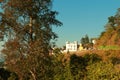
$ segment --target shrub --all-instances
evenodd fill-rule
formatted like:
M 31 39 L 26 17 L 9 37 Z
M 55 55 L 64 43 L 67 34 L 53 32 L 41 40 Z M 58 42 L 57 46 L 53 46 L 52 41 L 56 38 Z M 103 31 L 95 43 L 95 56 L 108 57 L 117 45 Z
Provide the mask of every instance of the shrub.
M 112 63 L 110 62 L 106 62 L 106 63 L 101 61 L 99 62 L 98 62 L 88 66 L 87 69 L 87 79 L 90 80 L 119 80 L 120 79 L 120 75 L 119 74 L 120 72 L 118 72 L 116 71 Z
M 86 64 L 88 65 L 98 62 L 102 60 L 100 56 L 94 53 L 90 54 L 85 54 L 83 57 L 85 61 Z
M 85 71 L 86 73 L 86 64 L 84 58 L 80 56 L 76 56 L 74 53 L 72 56 L 71 54 L 70 61 L 70 65 L 71 73 L 73 77 L 74 80 L 79 80 L 84 79 L 85 75 L 86 77 Z

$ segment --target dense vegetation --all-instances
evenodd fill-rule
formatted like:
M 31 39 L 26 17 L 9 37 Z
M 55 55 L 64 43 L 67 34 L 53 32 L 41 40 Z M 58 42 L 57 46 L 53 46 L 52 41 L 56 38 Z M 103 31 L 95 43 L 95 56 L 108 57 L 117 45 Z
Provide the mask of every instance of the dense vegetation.
M 103 79 L 112 80 L 119 80 L 120 78 L 120 58 L 120 54 L 119 56 L 120 51 L 116 50 L 118 51 L 111 50 L 113 51 L 110 51 L 98 52 L 98 54 L 94 53 L 85 53 L 84 55 L 80 56 L 73 54 L 57 54 L 56 56 L 52 56 L 50 57 L 50 61 L 46 62 L 44 61 L 44 67 L 47 67 L 42 70 L 46 71 L 46 73 L 42 74 L 42 73 L 38 75 L 39 79 L 38 78 L 37 80 L 41 79 L 44 80 L 105 80 Z M 8 80 L 17 80 L 18 76 L 14 73 L 6 72 L 5 71 L 1 74 L 8 74 L 5 76 L 0 75 L 1 77 L 1 79 L 5 80 L 5 79 L 7 75 Z M 23 80 L 34 80 L 31 78 L 23 78 Z M 31 74 L 24 73 L 26 74 L 23 74 L 27 77 Z M 46 63 L 46 66 L 45 64 Z M 0 71 L 1 72 L 1 69 Z
M 116 14 L 117 15 L 112 16 L 108 18 L 108 22 L 105 26 L 105 31 L 103 31 L 98 39 L 97 44 L 97 46 L 109 46 L 113 47 L 111 46 L 115 47 L 113 46 L 118 47 L 120 44 L 120 8 L 119 8 Z
M 82 37 L 80 41 L 84 49 L 92 49 L 93 48 L 93 44 L 92 40 L 95 40 L 91 38 L 91 39 L 87 36 L 89 35 L 85 35 L 85 37 Z

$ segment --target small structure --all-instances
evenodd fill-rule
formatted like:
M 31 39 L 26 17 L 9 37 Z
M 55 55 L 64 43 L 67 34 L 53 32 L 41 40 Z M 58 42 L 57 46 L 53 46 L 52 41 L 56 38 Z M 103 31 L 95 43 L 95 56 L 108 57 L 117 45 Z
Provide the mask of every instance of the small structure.
M 85 50 L 84 49 L 81 43 L 80 43 L 79 47 L 79 51 Z
M 79 42 L 75 41 L 72 43 L 71 43 L 67 41 L 66 44 L 66 50 L 64 51 L 68 52 L 70 52 L 68 51 L 73 52 L 78 50 L 78 43 Z
M 94 38 L 92 41 L 93 44 L 96 44 L 96 40 Z

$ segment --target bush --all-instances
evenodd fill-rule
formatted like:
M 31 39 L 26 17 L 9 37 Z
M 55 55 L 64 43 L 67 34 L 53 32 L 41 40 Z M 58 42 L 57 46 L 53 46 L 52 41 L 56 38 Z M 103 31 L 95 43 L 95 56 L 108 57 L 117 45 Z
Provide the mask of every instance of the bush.
M 111 63 L 115 65 L 116 64 L 120 64 L 120 58 L 116 57 L 112 56 L 114 57 L 110 57 L 110 61 L 113 62 Z
M 78 56 L 74 54 L 70 55 L 71 54 L 59 54 L 56 56 L 52 55 L 51 57 L 50 55 L 49 61 L 48 59 L 46 63 L 44 60 L 44 64 L 40 63 L 43 65 L 44 65 L 44 69 L 41 69 L 45 71 L 42 75 L 40 72 L 42 71 L 38 69 L 42 66 L 40 65 L 39 64 L 36 71 L 39 71 L 39 75 L 38 73 L 37 76 L 40 77 L 36 79 L 46 80 L 119 80 L 120 78 L 120 69 L 119 69 L 120 67 L 119 58 L 112 55 L 110 55 L 114 52 L 108 52 L 111 53 L 107 56 L 110 56 L 107 61 L 103 61 L 102 59 L 103 58 L 98 55 L 93 53 L 94 54 L 86 54 L 82 56 Z M 17 75 L 13 73 L 9 73 L 9 75 L 4 75 L 2 76 L 0 76 L 0 80 L 1 79 L 5 80 L 15 80 L 15 79 L 17 80 Z M 26 80 L 28 80 L 31 78 L 26 78 Z M 4 78 L 7 78 L 5 79 L 2 78 L 4 77 L 3 76 L 5 77 Z M 106 53 L 105 51 L 104 53 Z M 25 75 L 27 75 L 26 73 Z
M 84 78 L 86 74 L 85 75 L 86 69 L 86 65 L 85 61 L 83 57 L 77 56 L 74 54 L 75 55 L 71 55 L 70 60 L 70 65 L 71 73 L 74 79 L 75 80 L 79 80 L 84 79 Z
M 112 63 L 108 62 L 106 63 L 101 61 L 99 62 L 98 62 L 88 66 L 87 69 L 87 79 L 90 80 L 119 80 L 120 79 L 120 75 L 119 74 L 120 72 L 118 72 L 116 71 Z
M 86 64 L 88 65 L 101 61 L 102 59 L 100 56 L 94 53 L 92 54 L 85 54 L 83 57 L 85 61 Z

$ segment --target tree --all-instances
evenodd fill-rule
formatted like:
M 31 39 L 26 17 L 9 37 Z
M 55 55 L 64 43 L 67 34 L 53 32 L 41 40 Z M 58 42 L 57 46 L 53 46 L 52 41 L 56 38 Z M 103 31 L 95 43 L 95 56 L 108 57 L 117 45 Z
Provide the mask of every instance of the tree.
M 7 56 L 6 60 L 6 64 L 9 69 L 17 73 L 20 80 L 22 80 L 30 78 L 34 80 L 39 79 L 41 76 L 41 79 L 45 79 L 45 76 L 43 76 L 47 70 L 47 67 L 44 65 L 48 65 L 44 62 L 50 62 L 49 58 L 48 57 L 48 48 L 50 45 L 50 40 L 53 39 L 57 38 L 57 35 L 52 31 L 52 27 L 53 25 L 57 26 L 61 26 L 62 24 L 61 22 L 56 19 L 56 15 L 59 13 L 55 11 L 52 11 L 52 0 L 2 0 L 1 3 L 0 3 L 3 9 L 1 10 L 3 10 L 0 14 L 1 18 L 0 19 L 0 32 L 5 33 L 2 35 L 6 35 L 8 40 L 7 41 L 7 42 L 3 51 Z M 43 72 L 40 72 L 41 71 Z M 32 75 L 29 75 L 30 74 Z
M 81 42 L 82 44 L 86 44 L 89 43 L 89 39 L 88 35 L 85 35 L 85 37 L 81 38 Z
M 106 26 L 105 26 L 107 29 L 112 28 L 115 30 L 116 30 L 116 26 L 119 26 L 120 24 L 120 8 L 118 8 L 118 12 L 117 10 L 116 15 L 108 17 L 108 22 Z
M 81 38 L 81 44 L 84 46 L 82 47 L 89 48 L 90 43 L 88 35 L 85 35 L 85 37 Z
M 120 37 L 120 32 L 119 34 L 120 28 L 120 8 L 119 8 L 114 16 L 112 16 L 108 17 L 108 21 L 106 25 L 105 26 L 105 31 L 101 33 L 101 34 L 97 42 L 97 46 L 101 46 L 112 45 L 119 45 Z

